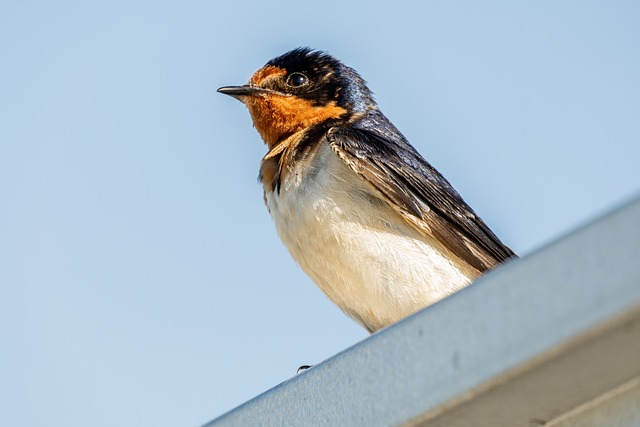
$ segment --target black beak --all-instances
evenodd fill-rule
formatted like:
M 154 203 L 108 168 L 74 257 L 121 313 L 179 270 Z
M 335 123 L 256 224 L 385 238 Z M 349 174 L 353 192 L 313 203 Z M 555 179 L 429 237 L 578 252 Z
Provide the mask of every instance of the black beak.
M 252 96 L 258 93 L 268 91 L 268 90 L 259 87 L 247 85 L 241 86 L 228 86 L 220 87 L 217 92 L 234 97 L 234 98 L 239 99 L 244 96 Z

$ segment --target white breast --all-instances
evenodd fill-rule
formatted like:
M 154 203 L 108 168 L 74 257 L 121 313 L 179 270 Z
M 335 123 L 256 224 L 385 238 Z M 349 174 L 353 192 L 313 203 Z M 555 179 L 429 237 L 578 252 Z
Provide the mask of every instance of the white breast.
M 465 275 L 461 266 L 450 260 L 433 240 L 419 233 L 388 205 L 365 180 L 352 171 L 332 150 L 325 141 L 312 158 L 304 165 L 286 176 L 279 193 L 265 192 L 266 203 L 275 223 L 278 234 L 295 260 L 328 297 L 346 313 L 370 331 L 374 331 L 397 321 L 469 284 L 471 277 Z

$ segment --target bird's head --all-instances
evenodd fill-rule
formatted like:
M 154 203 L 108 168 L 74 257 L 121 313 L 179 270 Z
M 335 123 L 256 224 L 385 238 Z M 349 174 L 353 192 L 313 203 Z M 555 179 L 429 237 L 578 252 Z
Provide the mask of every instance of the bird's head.
M 298 48 L 273 59 L 253 74 L 247 85 L 221 87 L 217 91 L 234 97 L 244 103 L 249 109 L 254 125 L 270 149 L 280 141 L 294 134 L 330 120 L 347 120 L 355 114 L 363 113 L 369 109 L 376 108 L 374 99 L 364 80 L 351 68 L 346 66 L 328 54 L 306 48 Z

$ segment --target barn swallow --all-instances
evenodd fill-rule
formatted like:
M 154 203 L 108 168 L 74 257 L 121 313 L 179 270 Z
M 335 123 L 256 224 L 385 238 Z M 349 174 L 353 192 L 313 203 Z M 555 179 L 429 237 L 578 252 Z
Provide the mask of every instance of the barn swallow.
M 294 259 L 323 292 L 348 315 L 372 333 L 434 303 L 468 285 L 481 274 L 515 256 L 514 252 L 499 240 L 442 175 L 421 156 L 400 132 L 380 111 L 369 88 L 357 72 L 326 53 L 305 48 L 298 48 L 273 59 L 253 74 L 247 85 L 221 87 L 217 91 L 236 98 L 248 107 L 254 125 L 268 149 L 261 163 L 258 180 L 263 184 L 265 202 L 281 239 Z

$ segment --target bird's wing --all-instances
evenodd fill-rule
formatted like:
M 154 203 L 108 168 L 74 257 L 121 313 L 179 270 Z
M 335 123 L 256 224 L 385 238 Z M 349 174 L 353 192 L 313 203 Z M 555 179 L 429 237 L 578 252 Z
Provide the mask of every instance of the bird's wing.
M 501 242 L 482 220 L 464 201 L 447 180 L 418 153 L 384 115 L 374 110 L 357 123 L 344 127 L 333 127 L 328 132 L 327 137 L 332 148 L 354 171 L 368 181 L 397 212 L 421 232 L 433 236 L 452 252 L 481 273 L 515 255 L 513 251 Z

